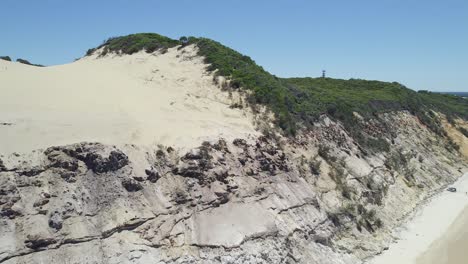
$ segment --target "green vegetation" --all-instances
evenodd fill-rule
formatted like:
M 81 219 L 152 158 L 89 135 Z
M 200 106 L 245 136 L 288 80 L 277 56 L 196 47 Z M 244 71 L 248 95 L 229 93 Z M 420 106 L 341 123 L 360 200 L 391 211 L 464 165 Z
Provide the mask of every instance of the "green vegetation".
M 433 93 L 425 91 L 415 92 L 396 82 L 391 83 L 385 82 L 361 80 L 357 79 L 345 80 L 326 78 L 279 78 L 266 71 L 249 57 L 241 54 L 215 41 L 206 38 L 184 37 L 177 41 L 157 34 L 144 33 L 109 39 L 97 48 L 104 47 L 104 54 L 108 52 L 120 52 L 126 54 L 131 54 L 143 50 L 150 52 L 167 49 L 179 45 L 183 46 L 193 44 L 197 45 L 199 49 L 199 54 L 205 58 L 205 62 L 210 65 L 207 69 L 227 78 L 232 89 L 250 89 L 248 103 L 252 106 L 259 104 L 266 105 L 276 116 L 277 124 L 286 135 L 294 135 L 298 129 L 311 127 L 321 114 L 327 114 L 333 118 L 342 122 L 351 135 L 363 146 L 374 151 L 388 151 L 389 143 L 380 137 L 376 137 L 363 133 L 362 122 L 357 122 L 353 112 L 356 112 L 365 119 L 373 118 L 378 120 L 378 113 L 399 110 L 407 110 L 419 117 L 421 121 L 438 134 L 444 134 L 437 117 L 433 114 L 432 110 L 445 114 L 450 121 L 457 117 L 468 120 L 468 100 L 452 95 Z M 96 49 L 90 49 L 87 54 L 91 54 Z
M 376 216 L 376 210 L 374 209 L 369 210 L 361 204 L 347 204 L 342 207 L 336 212 L 329 212 L 328 217 L 336 227 L 340 228 L 344 228 L 347 223 L 355 224 L 356 228 L 361 232 L 363 231 L 363 228 L 372 233 L 378 229 L 383 227 L 383 223 L 381 219 Z
M 44 67 L 44 65 L 38 64 L 33 64 L 28 61 L 24 59 L 19 58 L 16 60 L 19 64 L 20 63 L 33 66 L 40 67 Z
M 176 46 L 180 44 L 180 42 L 158 34 L 152 33 L 141 33 L 139 34 L 133 34 L 123 37 L 112 37 L 107 40 L 102 44 L 96 48 L 87 51 L 87 55 L 91 55 L 94 51 L 103 47 L 104 47 L 103 56 L 109 52 L 114 52 L 126 54 L 132 54 L 144 50 L 149 53 L 153 52 L 157 50 L 166 49 Z
M 277 124 L 287 135 L 294 135 L 299 127 L 311 127 L 321 114 L 326 114 L 342 122 L 351 135 L 363 146 L 372 151 L 389 151 L 389 143 L 381 138 L 376 138 L 362 133 L 363 129 L 361 122 L 357 122 L 353 112 L 357 112 L 365 118 L 377 118 L 376 113 L 397 110 L 407 110 L 419 117 L 419 119 L 435 132 L 439 134 L 445 134 L 438 121 L 431 110 L 439 111 L 445 114 L 450 118 L 457 117 L 468 119 L 468 101 L 456 96 L 424 92 L 415 92 L 396 82 L 392 83 L 354 79 L 348 80 L 325 78 L 279 78 L 269 73 L 255 63 L 252 59 L 237 52 L 215 41 L 204 38 L 197 38 L 189 37 L 185 43 L 198 45 L 200 55 L 205 57 L 206 63 L 210 64 L 208 70 L 215 71 L 216 75 L 224 76 L 230 79 L 232 88 L 242 88 L 250 90 L 249 103 L 254 104 L 260 103 L 268 106 L 273 111 L 277 118 Z
M 464 136 L 468 138 L 468 130 L 463 127 L 459 127 L 459 129 L 462 133 Z
M 10 61 L 11 62 L 12 61 L 10 57 L 8 56 L 0 56 L 0 60 Z

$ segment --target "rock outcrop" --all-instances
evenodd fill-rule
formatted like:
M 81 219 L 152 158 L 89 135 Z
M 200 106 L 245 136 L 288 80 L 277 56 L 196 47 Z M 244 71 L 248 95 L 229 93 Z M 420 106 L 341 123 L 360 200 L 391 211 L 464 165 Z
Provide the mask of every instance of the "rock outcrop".
M 390 241 L 388 234 L 417 204 L 434 191 L 453 181 L 468 169 L 462 155 L 422 125 L 414 116 L 404 112 L 381 115 L 388 125 L 390 151 L 373 153 L 365 150 L 354 141 L 340 125 L 323 116 L 313 129 L 302 134 L 294 139 L 260 136 L 253 141 L 242 139 L 227 141 L 221 138 L 205 142 L 190 151 L 182 152 L 171 147 L 145 148 L 131 145 L 115 147 L 96 143 L 84 143 L 52 147 L 34 154 L 12 155 L 0 159 L 0 263 L 326 263 L 360 263 L 364 259 L 381 251 Z M 368 129 L 378 134 L 378 127 L 369 123 Z

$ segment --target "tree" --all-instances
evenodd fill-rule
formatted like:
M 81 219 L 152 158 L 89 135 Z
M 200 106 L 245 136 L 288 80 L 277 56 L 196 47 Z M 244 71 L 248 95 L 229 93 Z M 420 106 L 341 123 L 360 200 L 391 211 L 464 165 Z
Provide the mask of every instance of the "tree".
M 182 44 L 183 45 L 187 45 L 189 41 L 187 37 L 186 36 L 182 36 L 182 38 L 181 36 L 179 40 Z

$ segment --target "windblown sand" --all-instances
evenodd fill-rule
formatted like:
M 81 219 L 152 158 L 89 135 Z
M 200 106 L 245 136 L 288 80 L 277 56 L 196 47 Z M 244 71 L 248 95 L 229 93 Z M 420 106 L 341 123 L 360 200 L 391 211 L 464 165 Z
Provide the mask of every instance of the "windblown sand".
M 180 50 L 174 48 L 163 54 L 149 54 L 142 52 L 126 56 L 109 55 L 100 58 L 96 56 L 86 57 L 70 64 L 41 68 L 0 60 L 0 153 L 25 152 L 35 149 L 86 141 L 118 145 L 125 144 L 147 145 L 158 144 L 183 148 L 188 148 L 196 146 L 206 139 L 221 137 L 228 139 L 256 134 L 251 117 L 247 111 L 229 108 L 233 100 L 228 92 L 224 92 L 213 83 L 213 76 L 206 72 L 202 57 L 196 57 L 196 51 L 193 45 Z
M 417 259 L 417 264 L 427 264 L 431 263 L 438 264 L 464 264 L 468 263 L 467 251 L 468 247 L 468 206 L 464 210 L 451 225 L 444 235 L 434 242 L 428 249 L 428 250 Z
M 434 197 L 419 209 L 408 222 L 396 230 L 397 241 L 391 245 L 388 250 L 366 263 L 375 264 L 428 264 L 432 263 L 437 264 L 449 264 L 468 263 L 465 256 L 468 245 L 468 233 L 466 228 L 468 224 L 468 173 L 463 176 L 452 186 L 458 189 L 455 193 L 444 191 Z

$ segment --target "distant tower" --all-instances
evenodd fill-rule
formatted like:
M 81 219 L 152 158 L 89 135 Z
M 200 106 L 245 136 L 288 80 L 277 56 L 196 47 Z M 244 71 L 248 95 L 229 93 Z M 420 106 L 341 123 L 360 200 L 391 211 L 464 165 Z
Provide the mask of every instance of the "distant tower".
M 326 78 L 326 70 L 322 70 L 322 78 Z

